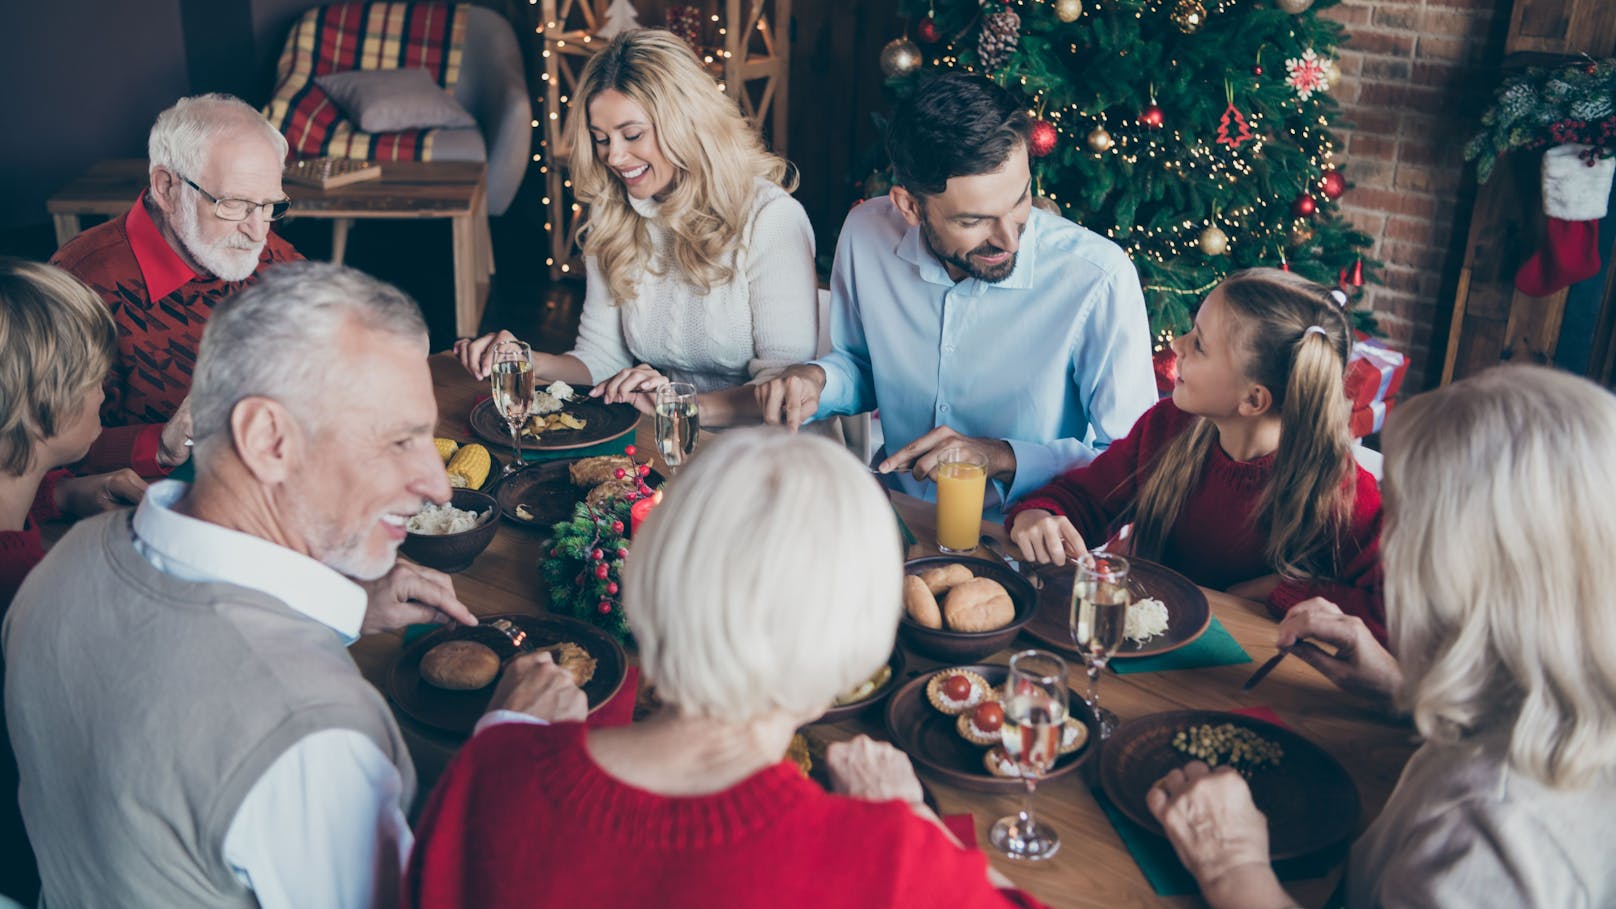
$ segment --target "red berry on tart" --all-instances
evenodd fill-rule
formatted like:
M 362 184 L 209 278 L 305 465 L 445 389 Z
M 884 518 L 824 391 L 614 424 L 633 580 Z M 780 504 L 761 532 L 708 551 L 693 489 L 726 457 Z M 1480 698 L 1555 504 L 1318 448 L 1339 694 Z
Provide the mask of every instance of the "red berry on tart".
M 983 763 L 987 770 L 996 777 L 1011 778 L 1020 778 L 1021 775 L 1017 766 L 1009 757 L 1002 745 L 996 745 L 984 753 Z
M 926 695 L 931 704 L 940 711 L 951 716 L 959 715 L 976 706 L 988 698 L 991 688 L 979 674 L 963 669 L 943 670 L 933 675 L 926 685 Z
M 992 745 L 1000 742 L 1000 733 L 1004 720 L 1004 710 L 1000 703 L 990 700 L 980 704 L 960 716 L 957 722 L 958 731 L 966 740 L 978 745 Z

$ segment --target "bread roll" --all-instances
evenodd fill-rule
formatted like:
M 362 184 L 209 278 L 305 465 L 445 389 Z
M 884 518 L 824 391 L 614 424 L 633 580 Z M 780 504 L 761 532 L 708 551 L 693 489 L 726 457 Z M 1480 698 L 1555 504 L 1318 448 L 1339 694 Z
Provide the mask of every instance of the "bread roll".
M 485 645 L 471 641 L 450 641 L 434 647 L 423 656 L 420 665 L 420 676 L 430 684 L 449 690 L 474 690 L 482 688 L 494 681 L 500 670 L 501 662 L 497 654 Z
M 943 602 L 943 612 L 949 629 L 962 632 L 982 632 L 1000 629 L 1010 624 L 1015 618 L 1015 606 L 1008 593 L 1002 585 L 990 578 L 974 578 L 952 588 Z
M 974 576 L 968 567 L 958 563 L 951 563 L 946 565 L 929 569 L 919 572 L 918 576 L 934 596 L 941 595 L 955 586 L 971 580 Z
M 906 612 L 914 621 L 926 628 L 939 629 L 943 627 L 942 615 L 935 597 L 921 578 L 914 575 L 906 575 L 903 585 L 903 595 Z

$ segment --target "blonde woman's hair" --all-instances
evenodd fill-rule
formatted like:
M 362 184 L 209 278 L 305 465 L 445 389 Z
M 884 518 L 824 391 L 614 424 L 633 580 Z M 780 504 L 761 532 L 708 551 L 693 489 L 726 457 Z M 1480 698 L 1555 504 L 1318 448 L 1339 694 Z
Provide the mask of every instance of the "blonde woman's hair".
M 19 477 L 32 467 L 35 445 L 54 436 L 79 416 L 89 394 L 102 383 L 116 355 L 116 327 L 106 305 L 94 292 L 70 274 L 54 266 L 0 256 L 0 352 L 0 449 L 0 471 Z
M 1233 273 L 1216 287 L 1233 315 L 1233 343 L 1246 354 L 1245 376 L 1268 389 L 1281 420 L 1281 434 L 1270 478 L 1253 514 L 1259 529 L 1267 530 L 1265 557 L 1278 574 L 1288 578 L 1332 576 L 1338 569 L 1338 533 L 1349 520 L 1355 497 L 1348 404 L 1342 388 L 1352 340 L 1348 318 L 1327 289 L 1292 273 L 1269 268 L 1254 268 Z M 1141 486 L 1135 509 L 1135 550 L 1147 558 L 1160 558 L 1168 537 L 1217 440 L 1217 429 L 1210 419 L 1198 418 L 1165 448 Z
M 666 497 L 640 528 L 624 571 L 623 605 L 645 669 L 663 700 L 685 714 L 743 721 L 780 709 L 810 715 L 871 676 L 891 654 L 901 607 L 902 555 L 886 497 L 862 464 L 843 447 L 821 437 L 760 427 L 728 431 L 705 447 L 669 486 Z
M 704 293 L 734 278 L 734 252 L 753 209 L 757 177 L 794 190 L 796 173 L 785 160 L 766 151 L 756 131 L 742 116 L 731 96 L 721 91 L 683 40 L 664 30 L 638 29 L 621 33 L 585 64 L 573 103 L 578 109 L 570 119 L 570 175 L 578 201 L 588 207 L 581 245 L 585 255 L 594 257 L 615 302 L 620 305 L 634 298 L 638 281 L 653 253 L 647 224 L 631 207 L 626 187 L 596 156 L 588 119 L 589 104 L 602 92 L 615 89 L 642 107 L 651 119 L 656 142 L 676 173 L 657 214 L 672 237 L 672 264 Z
M 1509 766 L 1552 787 L 1578 788 L 1616 765 L 1616 517 L 1609 495 L 1616 486 L 1616 397 L 1587 380 L 1542 367 L 1506 365 L 1405 402 L 1388 421 L 1384 436 L 1386 457 L 1386 517 L 1382 547 L 1389 632 L 1406 680 L 1398 698 L 1425 737 L 1445 744 L 1496 735 L 1506 739 Z

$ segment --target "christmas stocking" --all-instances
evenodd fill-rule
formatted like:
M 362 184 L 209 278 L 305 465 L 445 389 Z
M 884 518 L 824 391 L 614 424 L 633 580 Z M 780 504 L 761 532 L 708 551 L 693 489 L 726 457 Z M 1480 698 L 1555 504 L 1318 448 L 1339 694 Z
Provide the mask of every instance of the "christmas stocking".
M 1589 145 L 1567 144 L 1551 148 L 1544 155 L 1542 166 L 1543 210 L 1547 216 L 1545 245 L 1531 256 L 1516 274 L 1515 286 L 1522 292 L 1535 297 L 1548 296 L 1599 272 L 1601 265 L 1598 250 L 1599 221 L 1606 216 L 1613 178 L 1616 173 L 1616 158 L 1592 159 Z

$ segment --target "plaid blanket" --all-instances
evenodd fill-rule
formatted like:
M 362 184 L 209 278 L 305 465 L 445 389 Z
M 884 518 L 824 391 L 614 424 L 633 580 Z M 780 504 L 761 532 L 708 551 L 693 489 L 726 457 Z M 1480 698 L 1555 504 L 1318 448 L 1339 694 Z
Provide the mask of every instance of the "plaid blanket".
M 337 3 L 307 11 L 294 26 L 277 67 L 277 89 L 263 114 L 289 139 L 289 158 L 322 156 L 386 161 L 431 160 L 433 129 L 380 134 L 365 133 L 345 117 L 332 98 L 315 83 L 313 78 L 330 73 L 357 70 L 415 68 L 427 70 L 445 89 L 452 90 L 458 80 L 467 17 L 465 4 L 410 2 Z

